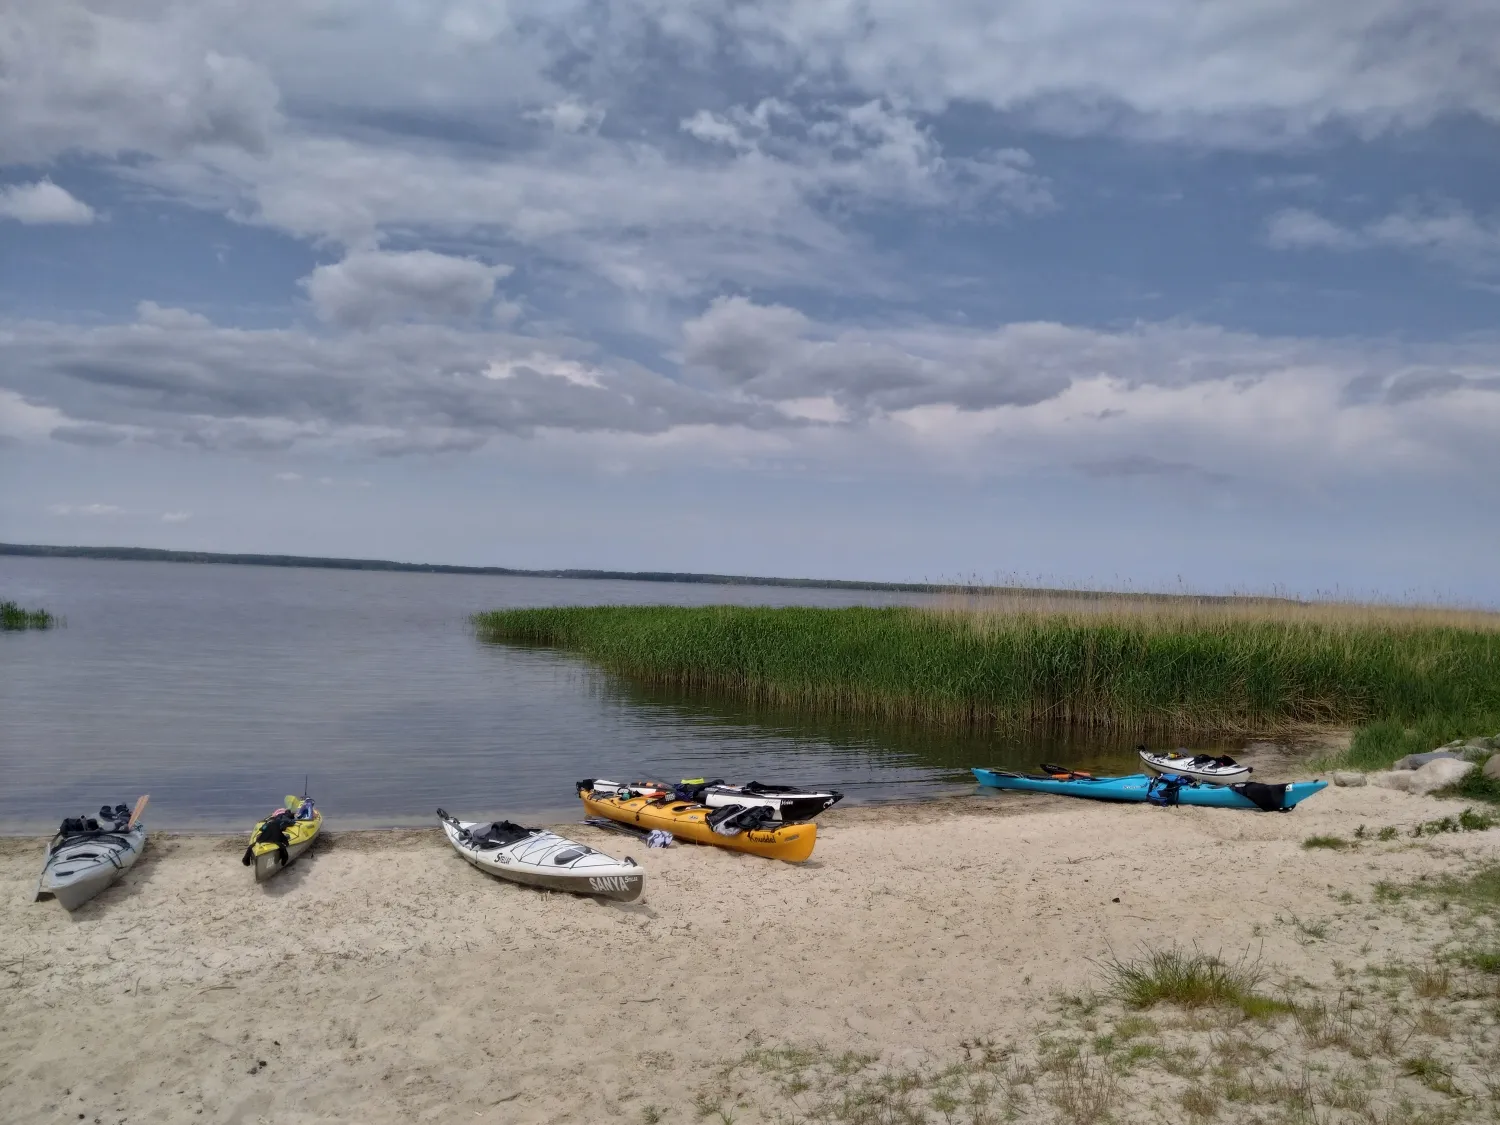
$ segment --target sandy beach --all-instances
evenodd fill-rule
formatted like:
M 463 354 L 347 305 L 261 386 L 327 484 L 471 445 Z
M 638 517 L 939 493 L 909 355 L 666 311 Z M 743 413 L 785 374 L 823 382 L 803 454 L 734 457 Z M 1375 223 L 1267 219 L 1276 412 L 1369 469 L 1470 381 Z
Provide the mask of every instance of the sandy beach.
M 489 878 L 460 861 L 436 831 L 336 832 L 276 880 L 258 887 L 240 864 L 241 837 L 155 835 L 127 878 L 70 917 L 57 904 L 30 902 L 43 841 L 0 840 L 0 1118 L 7 1122 L 412 1122 L 417 1121 L 550 1122 L 798 1119 L 771 1080 L 731 1068 L 749 1049 L 783 1045 L 858 1052 L 881 1068 L 940 1066 L 976 1041 L 1028 1043 L 1057 1010 L 1058 998 L 1098 982 L 1100 958 L 1171 940 L 1234 958 L 1251 952 L 1277 978 L 1329 990 L 1349 963 L 1392 964 L 1426 957 L 1452 935 L 1444 911 L 1398 918 L 1371 898 L 1377 881 L 1417 881 L 1500 856 L 1500 830 L 1409 839 L 1410 826 L 1462 807 L 1383 789 L 1328 789 L 1288 815 L 1110 805 L 1006 794 L 883 808 L 835 809 L 823 819 L 814 860 L 799 867 L 689 844 L 662 850 L 576 824 L 561 829 L 610 853 L 631 855 L 649 871 L 644 899 L 629 906 L 522 888 Z M 1351 836 L 1358 825 L 1401 827 L 1401 836 L 1337 852 L 1302 848 L 1310 834 Z M 1039 1096 L 1029 1120 L 1068 1114 Z M 1468 1064 L 1455 1056 L 1449 1070 L 1463 1087 Z

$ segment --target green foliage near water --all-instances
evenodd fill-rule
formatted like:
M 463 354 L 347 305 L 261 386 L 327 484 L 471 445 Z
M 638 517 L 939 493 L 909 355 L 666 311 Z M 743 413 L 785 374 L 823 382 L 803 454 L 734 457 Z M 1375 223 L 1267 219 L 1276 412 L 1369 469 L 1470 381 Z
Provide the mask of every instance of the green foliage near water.
M 0 605 L 0 630 L 50 629 L 57 623 L 57 619 L 44 609 L 28 610 L 11 601 L 2 601 Z
M 611 671 L 656 684 L 730 691 L 745 698 L 812 709 L 944 724 L 1048 723 L 1173 734 L 1280 730 L 1308 724 L 1354 725 L 1389 719 L 1406 728 L 1431 716 L 1500 715 L 1500 631 L 1369 615 L 1300 618 L 1237 614 L 949 612 L 909 608 L 788 608 L 614 606 L 506 610 L 476 615 L 474 623 L 481 639 L 555 646 L 578 652 Z

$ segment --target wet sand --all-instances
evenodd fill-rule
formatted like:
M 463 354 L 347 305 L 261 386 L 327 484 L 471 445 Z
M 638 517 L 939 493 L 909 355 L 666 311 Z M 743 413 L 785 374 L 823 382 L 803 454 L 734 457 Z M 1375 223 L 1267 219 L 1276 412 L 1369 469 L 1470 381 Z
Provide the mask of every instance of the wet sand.
M 1235 955 L 1251 948 L 1284 973 L 1324 980 L 1342 932 L 1314 950 L 1275 916 L 1325 914 L 1340 891 L 1367 898 L 1376 879 L 1414 879 L 1500 852 L 1500 831 L 1331 852 L 1302 849 L 1308 834 L 1417 823 L 1462 807 L 1376 788 L 1328 789 L 1289 814 L 1118 806 L 1009 794 L 826 813 L 813 860 L 799 867 L 690 844 L 661 850 L 580 825 L 558 826 L 577 839 L 644 864 L 648 874 L 643 900 L 626 905 L 516 887 L 469 868 L 434 830 L 333 833 L 277 879 L 258 887 L 239 860 L 242 838 L 156 835 L 126 879 L 71 916 L 54 903 L 30 902 L 43 841 L 0 839 L 0 1120 L 134 1122 L 575 1122 L 641 1118 L 646 1104 L 663 1107 L 662 1121 L 695 1122 L 694 1093 L 749 1043 L 809 1043 L 873 1053 L 900 1064 L 942 1056 L 968 1037 L 1024 1034 L 1057 990 L 1077 988 L 1097 974 L 1092 960 L 1169 939 Z M 1360 929 L 1371 958 L 1415 956 L 1424 938 L 1395 925 Z

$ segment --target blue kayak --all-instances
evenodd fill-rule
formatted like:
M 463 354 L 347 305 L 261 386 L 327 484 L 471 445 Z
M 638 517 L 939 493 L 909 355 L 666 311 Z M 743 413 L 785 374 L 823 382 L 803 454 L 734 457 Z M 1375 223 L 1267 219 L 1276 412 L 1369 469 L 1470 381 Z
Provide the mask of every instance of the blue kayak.
M 1161 793 L 1160 780 L 1144 774 L 1103 778 L 1076 777 L 1065 779 L 1036 775 L 1026 775 L 975 767 L 972 771 L 981 785 L 1002 789 L 1048 793 L 1118 802 L 1147 802 L 1154 781 Z M 1244 794 L 1245 785 L 1225 786 L 1187 782 L 1176 788 L 1175 803 L 1185 805 L 1246 809 L 1263 808 Z M 1316 780 L 1261 787 L 1263 799 L 1272 799 L 1280 791 L 1280 808 L 1283 812 L 1326 787 L 1327 781 Z

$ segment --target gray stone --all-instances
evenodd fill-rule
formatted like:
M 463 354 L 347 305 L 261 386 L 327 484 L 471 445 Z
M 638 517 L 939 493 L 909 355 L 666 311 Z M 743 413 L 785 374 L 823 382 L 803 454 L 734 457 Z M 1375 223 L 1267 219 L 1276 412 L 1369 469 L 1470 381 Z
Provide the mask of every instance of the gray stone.
M 1368 785 L 1368 780 L 1364 772 L 1354 771 L 1337 771 L 1332 774 L 1332 780 L 1335 786 L 1344 787 L 1361 787 Z
M 1496 780 L 1500 780 L 1500 754 L 1496 754 L 1489 759 L 1483 766 L 1483 776 L 1490 779 Z
M 1409 786 L 1408 791 L 1415 794 L 1429 794 L 1434 791 L 1456 783 L 1467 774 L 1477 768 L 1474 763 L 1447 759 L 1437 759 L 1422 766 L 1413 773 Z
M 1393 763 L 1392 770 L 1415 770 L 1432 761 L 1441 759 L 1464 760 L 1461 754 L 1445 749 L 1441 749 L 1430 752 L 1408 755 Z
M 1409 787 L 1415 776 L 1415 771 L 1395 770 L 1387 772 L 1378 772 L 1368 775 L 1368 782 L 1372 785 L 1389 789 L 1403 791 L 1409 791 Z

